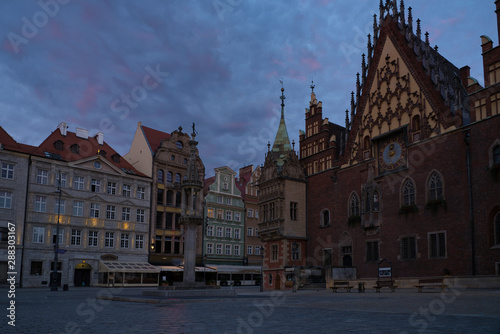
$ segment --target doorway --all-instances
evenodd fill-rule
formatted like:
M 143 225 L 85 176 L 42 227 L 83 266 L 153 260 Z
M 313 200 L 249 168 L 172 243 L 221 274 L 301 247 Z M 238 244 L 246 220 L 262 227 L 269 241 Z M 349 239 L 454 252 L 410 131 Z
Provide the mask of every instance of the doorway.
M 280 274 L 276 274 L 275 283 L 274 289 L 277 290 L 281 290 L 281 279 Z
M 88 264 L 84 263 L 80 263 L 75 267 L 74 276 L 74 285 L 75 287 L 84 286 L 90 286 L 91 280 L 91 266 Z

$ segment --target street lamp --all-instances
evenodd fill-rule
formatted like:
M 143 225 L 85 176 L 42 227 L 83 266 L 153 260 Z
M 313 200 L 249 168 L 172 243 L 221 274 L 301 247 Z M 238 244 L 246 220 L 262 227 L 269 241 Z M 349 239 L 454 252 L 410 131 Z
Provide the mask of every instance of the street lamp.
M 59 241 L 59 233 L 60 215 L 61 195 L 62 191 L 61 190 L 61 174 L 59 170 L 58 188 L 57 192 L 59 193 L 58 206 L 58 214 L 57 219 L 56 232 L 54 240 L 54 262 L 52 274 L 51 287 L 51 291 L 57 291 L 58 289 L 57 278 L 57 271 L 58 255 L 59 249 L 58 245 Z
M 263 267 L 264 251 L 264 247 L 262 246 L 258 249 L 260 250 L 261 260 L 261 275 L 260 288 L 260 292 L 263 292 L 263 284 L 264 280 L 263 271 Z
M 296 282 L 296 267 L 295 262 L 298 257 L 298 251 L 299 253 L 298 247 L 299 247 L 298 243 L 294 242 L 292 244 L 292 251 L 293 269 L 293 287 L 292 292 L 296 292 L 297 291 Z

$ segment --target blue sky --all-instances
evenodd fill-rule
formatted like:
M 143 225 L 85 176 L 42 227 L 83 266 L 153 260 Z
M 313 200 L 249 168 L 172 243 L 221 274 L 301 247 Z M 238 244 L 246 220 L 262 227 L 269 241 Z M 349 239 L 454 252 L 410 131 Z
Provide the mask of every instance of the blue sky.
M 366 52 L 367 34 L 372 34 L 373 14 L 378 14 L 378 0 L 284 0 L 262 1 L 238 0 L 101 0 L 40 0 L 2 0 L 0 7 L 0 34 L 3 38 L 0 53 L 0 125 L 18 141 L 37 146 L 64 120 L 72 132 L 78 127 L 89 129 L 91 134 L 102 131 L 106 142 L 124 156 L 128 151 L 138 122 L 161 131 L 171 132 L 181 126 L 188 132 L 193 121 L 197 124 L 200 154 L 205 163 L 207 177 L 213 175 L 213 168 L 227 165 L 236 170 L 245 165 L 263 163 L 268 141 L 273 142 L 279 120 L 281 79 L 284 79 L 287 129 L 298 150 L 298 131 L 304 128 L 304 110 L 309 104 L 312 78 L 318 100 L 323 101 L 323 114 L 333 122 L 343 125 L 351 91 L 355 89 L 355 74 L 361 70 L 361 54 Z M 405 7 L 413 7 L 413 21 L 420 17 L 423 32 L 429 31 L 431 46 L 438 45 L 440 53 L 458 67 L 469 65 L 473 77 L 483 84 L 480 35 L 487 35 L 498 45 L 494 0 L 464 1 L 406 0 Z

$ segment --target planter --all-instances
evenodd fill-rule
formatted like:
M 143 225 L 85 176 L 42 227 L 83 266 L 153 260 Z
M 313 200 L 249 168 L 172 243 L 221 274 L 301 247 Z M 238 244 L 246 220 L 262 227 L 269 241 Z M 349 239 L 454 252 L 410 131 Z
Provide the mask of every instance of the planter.
M 348 219 L 347 225 L 352 228 L 352 227 L 356 227 L 356 226 L 360 225 L 361 221 L 361 217 L 358 215 L 350 215 Z
M 444 207 L 446 210 L 447 203 L 446 205 L 446 201 L 444 198 L 440 198 L 438 199 L 430 200 L 426 203 L 425 207 L 426 209 L 432 211 L 434 214 L 438 209 L 440 207 Z
M 411 213 L 415 213 L 418 212 L 418 207 L 414 204 L 410 205 L 402 205 L 398 212 L 399 214 L 403 214 L 407 215 Z

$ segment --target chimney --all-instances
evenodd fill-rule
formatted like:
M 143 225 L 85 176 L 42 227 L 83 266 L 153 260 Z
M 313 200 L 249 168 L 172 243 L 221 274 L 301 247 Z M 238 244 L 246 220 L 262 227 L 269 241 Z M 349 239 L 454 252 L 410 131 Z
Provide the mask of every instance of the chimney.
M 88 133 L 89 131 L 85 129 L 79 128 L 77 126 L 76 131 L 76 135 L 78 138 L 87 139 L 88 139 Z
M 66 136 L 67 134 L 67 129 L 68 127 L 66 122 L 61 122 L 58 126 L 57 128 L 59 129 L 62 136 Z
M 98 132 L 95 137 L 99 145 L 103 145 L 103 132 Z

